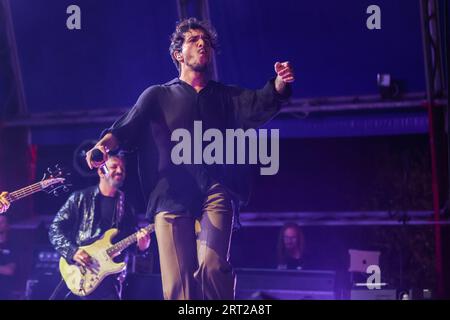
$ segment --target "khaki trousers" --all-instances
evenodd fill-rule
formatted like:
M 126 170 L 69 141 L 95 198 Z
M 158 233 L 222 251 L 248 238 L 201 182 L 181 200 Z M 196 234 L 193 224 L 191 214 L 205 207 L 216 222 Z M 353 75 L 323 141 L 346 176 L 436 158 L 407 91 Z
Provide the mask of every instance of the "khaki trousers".
M 195 219 L 183 213 L 159 212 L 155 217 L 155 228 L 158 244 L 164 299 L 191 300 L 197 299 L 230 300 L 234 298 L 235 277 L 229 259 L 229 254 L 233 221 L 233 204 L 228 192 L 220 184 L 214 184 L 209 190 L 203 205 L 201 217 Z

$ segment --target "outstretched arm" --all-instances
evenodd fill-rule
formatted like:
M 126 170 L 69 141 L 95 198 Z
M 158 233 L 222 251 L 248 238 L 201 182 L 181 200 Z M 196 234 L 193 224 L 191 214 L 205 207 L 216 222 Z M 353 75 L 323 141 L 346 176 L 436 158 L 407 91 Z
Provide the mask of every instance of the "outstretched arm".
M 133 108 L 123 115 L 108 129 L 103 131 L 102 137 L 93 148 L 86 153 L 86 160 L 88 165 L 91 169 L 100 167 L 107 159 L 107 154 L 109 151 L 113 151 L 122 145 L 128 148 L 128 147 L 136 145 L 141 136 L 145 130 L 143 130 L 148 123 L 152 113 L 151 111 L 158 102 L 158 86 L 152 86 L 145 90 L 141 95 Z M 93 161 L 92 154 L 94 149 L 99 149 L 103 154 L 103 161 Z
M 262 89 L 256 90 L 251 90 L 234 87 L 231 88 L 231 98 L 233 103 L 235 118 L 238 124 L 244 128 L 255 128 L 264 124 L 276 115 L 280 109 L 283 102 L 287 101 L 291 94 L 291 87 L 288 85 L 294 81 L 294 74 L 292 66 L 289 62 L 278 62 L 274 65 L 276 77 L 272 78 Z

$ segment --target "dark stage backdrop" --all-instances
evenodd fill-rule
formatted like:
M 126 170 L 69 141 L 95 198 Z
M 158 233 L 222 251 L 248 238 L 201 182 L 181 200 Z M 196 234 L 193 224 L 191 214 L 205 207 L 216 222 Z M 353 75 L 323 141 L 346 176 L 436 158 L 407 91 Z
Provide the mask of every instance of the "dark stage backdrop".
M 278 60 L 290 60 L 296 68 L 297 80 L 293 86 L 295 98 L 377 94 L 376 73 L 389 73 L 398 81 L 405 92 L 425 91 L 424 73 L 418 1 L 402 0 L 377 0 L 382 10 L 382 30 L 370 31 L 366 28 L 366 8 L 373 2 L 364 0 L 347 2 L 324 0 L 314 2 L 293 0 L 269 1 L 247 0 L 210 0 L 211 19 L 219 33 L 221 48 L 217 57 L 219 78 L 225 83 L 257 88 L 273 75 L 273 63 Z M 30 113 L 127 108 L 133 105 L 142 91 L 150 85 L 165 82 L 178 75 L 168 53 L 169 37 L 177 19 L 176 1 L 150 0 L 77 1 L 61 0 L 11 0 L 11 8 L 27 105 Z M 318 136 L 310 132 L 295 133 L 296 127 L 280 120 L 277 124 L 283 137 L 280 148 L 280 173 L 273 177 L 256 176 L 252 200 L 244 210 L 253 212 L 386 210 L 393 208 L 431 210 L 431 183 L 426 121 L 420 122 L 419 128 L 398 132 L 379 132 L 373 136 L 361 136 L 357 133 L 333 137 L 333 131 Z M 401 237 L 392 240 L 392 228 L 376 227 L 317 227 L 305 227 L 310 268 L 338 270 L 344 284 L 348 248 L 355 243 L 376 248 L 389 242 L 403 245 Z M 96 138 L 106 125 L 94 125 L 32 128 L 31 141 L 35 146 L 37 177 L 47 166 L 58 163 L 73 170 L 73 191 L 95 183 L 97 179 L 85 179 L 72 169 L 73 151 L 83 140 Z M 239 267 L 274 267 L 278 228 L 267 228 L 246 228 L 235 234 L 232 251 L 233 262 Z M 67 195 L 50 200 L 48 195 L 39 194 L 34 197 L 34 209 L 39 216 L 53 216 L 66 199 Z M 140 212 L 144 207 L 136 178 L 134 160 L 129 158 L 129 178 L 125 186 Z M 66 9 L 71 3 L 80 6 L 82 14 L 82 30 L 69 32 L 66 27 Z M 13 236 L 20 247 L 30 251 L 30 239 L 21 228 Z M 393 259 L 388 274 L 398 278 L 398 260 Z M 416 235 L 425 232 L 428 240 L 434 238 L 426 232 L 411 227 L 408 231 Z M 0 100 L 5 101 L 9 93 L 0 90 Z M 325 119 L 318 117 L 317 124 L 326 123 Z M 420 275 L 421 279 L 434 280 L 425 275 Z M 433 264 L 431 258 L 422 264 Z M 298 132 L 303 123 L 298 120 Z M 388 234 L 374 234 L 385 230 Z
M 210 0 L 211 19 L 219 34 L 221 46 L 218 62 L 219 77 L 223 82 L 257 88 L 273 75 L 273 63 L 278 60 L 289 60 L 295 65 L 298 76 L 294 88 L 294 97 L 330 96 L 377 93 L 376 73 L 389 73 L 402 82 L 405 91 L 425 91 L 419 10 L 419 2 L 381 0 L 376 3 L 382 10 L 382 30 L 371 31 L 366 28 L 366 9 L 372 2 L 363 0 L 344 4 L 330 0 L 315 2 L 290 0 L 274 1 L 244 0 Z M 13 0 L 11 4 L 18 48 L 28 106 L 31 112 L 67 110 L 89 110 L 97 108 L 115 108 L 131 106 L 143 89 L 152 84 L 164 82 L 178 75 L 168 54 L 169 38 L 177 19 L 176 1 L 136 0 L 130 2 L 125 0 L 99 1 L 80 0 L 75 3 L 81 8 L 82 30 L 69 31 L 66 27 L 66 8 L 74 1 L 62 0 Z

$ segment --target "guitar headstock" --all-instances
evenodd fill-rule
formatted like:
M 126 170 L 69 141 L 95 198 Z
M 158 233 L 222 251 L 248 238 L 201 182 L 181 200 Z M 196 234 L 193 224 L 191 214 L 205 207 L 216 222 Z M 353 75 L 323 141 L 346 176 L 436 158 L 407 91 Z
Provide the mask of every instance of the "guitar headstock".
M 52 168 L 48 167 L 40 183 L 41 187 L 45 192 L 49 194 L 53 194 L 54 196 L 58 196 L 62 193 L 68 192 L 71 185 L 68 181 L 68 176 L 70 176 L 70 172 L 68 172 L 62 168 L 57 164 Z

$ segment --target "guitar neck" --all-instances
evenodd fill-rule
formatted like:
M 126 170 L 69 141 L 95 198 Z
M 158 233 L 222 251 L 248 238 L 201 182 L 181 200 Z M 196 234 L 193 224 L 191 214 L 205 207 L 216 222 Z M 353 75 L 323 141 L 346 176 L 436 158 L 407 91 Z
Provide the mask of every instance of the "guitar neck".
M 9 202 L 13 202 L 20 199 L 28 196 L 35 193 L 43 190 L 42 186 L 40 182 L 36 183 L 28 186 L 10 193 L 8 194 L 7 199 Z
M 112 257 L 121 252 L 134 243 L 137 242 L 137 236 L 138 232 L 135 233 L 120 241 L 115 244 L 107 250 L 108 255 Z M 154 228 L 154 224 L 151 224 L 144 228 L 148 231 L 153 232 Z

